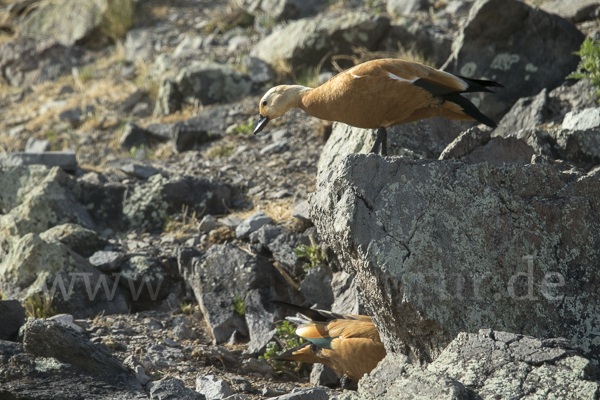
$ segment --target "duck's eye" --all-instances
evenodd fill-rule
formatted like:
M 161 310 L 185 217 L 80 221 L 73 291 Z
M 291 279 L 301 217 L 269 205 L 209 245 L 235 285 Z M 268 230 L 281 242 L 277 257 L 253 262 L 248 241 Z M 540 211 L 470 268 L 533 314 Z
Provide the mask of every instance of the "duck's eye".
M 262 106 L 267 106 L 267 102 L 265 99 L 262 103 Z

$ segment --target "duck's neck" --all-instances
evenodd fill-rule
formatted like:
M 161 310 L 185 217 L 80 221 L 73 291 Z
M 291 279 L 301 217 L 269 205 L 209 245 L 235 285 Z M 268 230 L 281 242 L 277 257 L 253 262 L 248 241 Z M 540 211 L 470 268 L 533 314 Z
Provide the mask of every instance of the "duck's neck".
M 289 97 L 291 103 L 291 108 L 299 108 L 304 109 L 303 102 L 304 97 L 308 95 L 312 90 L 311 88 L 300 85 L 289 85 L 286 90 L 285 95 Z

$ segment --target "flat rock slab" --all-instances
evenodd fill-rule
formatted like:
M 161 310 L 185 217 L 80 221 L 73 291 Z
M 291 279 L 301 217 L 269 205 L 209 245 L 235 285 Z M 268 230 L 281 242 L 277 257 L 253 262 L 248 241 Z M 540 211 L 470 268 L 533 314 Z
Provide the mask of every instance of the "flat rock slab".
M 316 193 L 310 198 L 311 216 L 323 241 L 333 249 L 347 273 L 356 273 L 357 285 L 367 308 L 373 315 L 388 351 L 407 351 L 423 361 L 432 361 L 460 331 L 476 331 L 484 326 L 543 337 L 567 337 L 584 350 L 585 355 L 597 361 L 600 354 L 597 337 L 600 326 L 600 293 L 596 290 L 600 277 L 600 270 L 589 266 L 600 264 L 600 182 L 597 175 L 565 170 L 541 157 L 538 163 L 523 165 L 513 164 L 497 167 L 485 163 L 470 165 L 455 161 L 413 161 L 392 157 L 384 158 L 374 155 L 350 155 L 341 161 L 337 169 L 318 174 Z
M 54 152 L 31 153 L 16 152 L 12 153 L 0 154 L 0 167 L 16 167 L 30 165 L 44 165 L 48 167 L 60 167 L 66 171 L 72 172 L 76 170 L 78 165 L 75 152 Z
M 590 361 L 582 356 L 564 339 L 552 339 L 542 340 L 532 337 L 503 332 L 496 332 L 489 329 L 473 333 L 460 333 L 436 360 L 426 367 L 415 365 L 406 356 L 399 354 L 389 354 L 370 375 L 361 381 L 358 394 L 360 399 L 392 399 L 396 400 L 421 398 L 462 400 L 481 399 L 591 399 L 596 397 L 600 386 L 594 378 L 594 368 Z
M 69 328 L 52 321 L 34 319 L 28 321 L 24 327 L 24 335 L 23 344 L 4 341 L 0 340 L 0 399 L 54 399 L 58 393 L 61 399 L 107 399 L 147 399 L 145 392 L 134 376 L 121 365 L 108 351 L 104 346 L 96 345 L 91 342 L 83 335 Z

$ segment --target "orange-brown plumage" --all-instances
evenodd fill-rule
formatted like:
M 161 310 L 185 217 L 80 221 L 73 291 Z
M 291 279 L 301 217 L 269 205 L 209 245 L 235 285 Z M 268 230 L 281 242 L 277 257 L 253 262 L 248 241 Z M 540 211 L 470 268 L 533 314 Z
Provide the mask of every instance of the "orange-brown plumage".
M 272 88 L 262 98 L 259 107 L 261 118 L 255 130 L 255 134 L 263 129 L 269 120 L 279 117 L 292 108 L 299 108 L 313 116 L 325 120 L 342 122 L 355 127 L 371 129 L 384 129 L 400 124 L 438 116 L 456 120 L 477 120 L 487 125 L 495 127 L 495 123 L 477 110 L 475 106 L 459 94 L 467 92 L 490 92 L 489 86 L 502 86 L 494 82 L 469 79 L 456 76 L 419 63 L 393 59 L 381 59 L 363 63 L 340 73 L 319 87 L 312 89 L 297 85 L 283 85 Z
M 276 359 L 298 361 L 312 363 L 321 363 L 330 367 L 340 376 L 344 375 L 353 380 L 358 381 L 364 374 L 369 373 L 376 367 L 379 361 L 385 357 L 386 352 L 377 330 L 370 317 L 359 315 L 346 315 L 331 313 L 321 310 L 314 310 L 277 302 L 294 308 L 311 319 L 315 319 L 315 312 L 322 316 L 321 321 L 308 321 L 297 328 L 296 334 L 308 340 L 308 342 L 277 357 Z

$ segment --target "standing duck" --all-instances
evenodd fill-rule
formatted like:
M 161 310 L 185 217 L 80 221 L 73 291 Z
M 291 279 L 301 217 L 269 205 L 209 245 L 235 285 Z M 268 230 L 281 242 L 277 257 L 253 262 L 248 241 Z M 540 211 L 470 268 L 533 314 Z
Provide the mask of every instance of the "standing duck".
M 459 94 L 473 92 L 494 92 L 487 87 L 503 87 L 497 82 L 460 77 L 419 63 L 395 59 L 380 59 L 362 63 L 340 73 L 317 88 L 310 88 L 298 85 L 283 85 L 272 88 L 262 98 L 259 105 L 260 117 L 253 134 L 263 130 L 270 120 L 277 118 L 293 108 L 298 108 L 315 117 L 325 120 L 342 122 L 352 126 L 368 129 L 377 129 L 377 136 L 371 152 L 378 152 L 381 146 L 381 155 L 387 155 L 387 128 L 401 124 L 438 116 L 454 120 L 476 120 L 490 127 L 496 127 L 496 123 L 479 111 L 475 105 Z
M 278 360 L 298 361 L 309 363 L 320 363 L 330 367 L 342 378 L 342 386 L 346 385 L 349 380 L 358 381 L 365 374 L 370 373 L 385 356 L 386 351 L 371 317 L 362 315 L 345 315 L 322 310 L 298 306 L 283 302 L 274 301 L 273 303 L 292 309 L 303 315 L 303 319 L 287 318 L 300 324 L 295 333 L 308 341 L 274 358 Z

